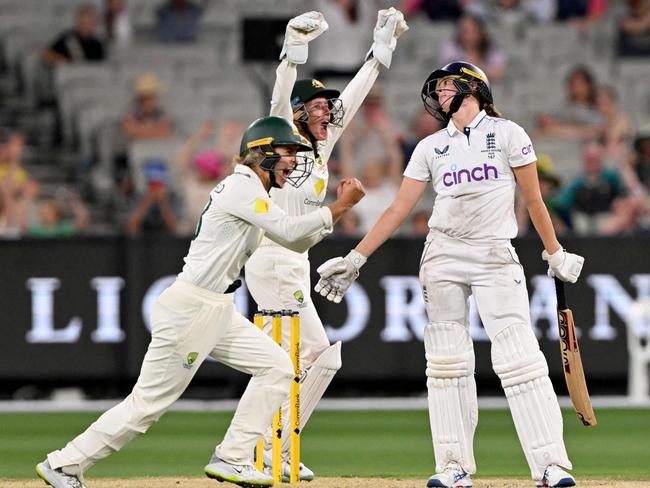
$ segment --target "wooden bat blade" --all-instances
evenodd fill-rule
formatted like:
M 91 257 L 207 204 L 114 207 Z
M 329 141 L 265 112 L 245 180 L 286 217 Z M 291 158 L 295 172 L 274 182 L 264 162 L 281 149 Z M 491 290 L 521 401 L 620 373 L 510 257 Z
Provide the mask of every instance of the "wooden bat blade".
M 562 310 L 558 309 L 558 320 L 562 361 L 563 369 L 568 391 L 578 419 L 586 426 L 595 426 L 597 422 L 589 395 L 587 387 L 572 315 L 572 311 L 568 308 Z

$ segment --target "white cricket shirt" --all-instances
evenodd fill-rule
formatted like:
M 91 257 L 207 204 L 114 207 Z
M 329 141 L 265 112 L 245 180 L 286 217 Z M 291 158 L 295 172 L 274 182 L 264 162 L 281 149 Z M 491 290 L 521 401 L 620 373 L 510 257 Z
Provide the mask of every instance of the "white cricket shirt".
M 328 207 L 318 207 L 315 212 L 299 216 L 289 216 L 277 205 L 270 198 L 257 174 L 247 166 L 237 165 L 233 173 L 214 188 L 198 223 L 195 237 L 192 241 L 179 279 L 218 293 L 224 293 L 230 284 L 237 279 L 243 266 L 258 246 L 264 234 L 281 245 L 286 246 L 297 252 L 303 252 L 332 231 L 332 215 Z
M 328 126 L 328 136 L 326 140 L 318 143 L 319 157 L 316 159 L 314 152 L 299 153 L 314 159 L 314 165 L 310 176 L 300 187 L 296 188 L 288 184 L 281 189 L 272 188 L 270 194 L 273 201 L 289 215 L 304 215 L 317 210 L 322 207 L 326 194 L 329 176 L 327 164 L 334 146 L 342 134 L 343 130 L 347 127 L 373 85 L 379 73 L 379 63 L 372 57 L 360 69 L 343 91 L 340 96 L 345 111 L 341 127 Z M 296 65 L 288 62 L 286 58 L 280 63 L 276 71 L 276 80 L 273 92 L 270 115 L 280 116 L 293 123 L 293 113 L 290 98 L 296 78 Z M 260 246 L 277 246 L 277 243 L 265 238 Z
M 458 130 L 452 121 L 443 129 L 423 139 L 416 147 L 404 173 L 408 177 L 422 181 L 432 181 L 436 196 L 429 224 L 430 228 L 454 238 L 477 242 L 511 239 L 518 234 L 514 210 L 515 180 L 512 168 L 534 163 L 537 159 L 530 138 L 520 126 L 509 120 L 489 116 L 482 110 L 466 128 Z

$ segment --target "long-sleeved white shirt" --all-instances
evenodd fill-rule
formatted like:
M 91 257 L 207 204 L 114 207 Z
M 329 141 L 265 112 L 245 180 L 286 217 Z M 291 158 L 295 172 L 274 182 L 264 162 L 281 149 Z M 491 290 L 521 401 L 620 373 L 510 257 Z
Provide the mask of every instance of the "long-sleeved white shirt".
M 360 69 L 343 91 L 340 96 L 345 111 L 341 127 L 328 126 L 328 136 L 326 140 L 318 142 L 318 159 L 314 152 L 302 153 L 309 157 L 314 159 L 314 164 L 310 177 L 298 188 L 288 185 L 281 189 L 273 188 L 270 193 L 273 201 L 289 215 L 306 215 L 321 208 L 325 199 L 329 176 L 327 164 L 334 146 L 358 110 L 374 83 L 379 73 L 379 63 L 371 57 Z M 296 65 L 285 59 L 280 64 L 276 71 L 276 78 L 271 103 L 270 115 L 279 116 L 293 122 L 293 112 L 290 100 L 293 87 L 297 77 Z M 263 240 L 261 246 L 278 245 L 267 238 Z
M 265 234 L 271 240 L 298 253 L 304 252 L 332 231 L 332 215 L 328 207 L 320 207 L 307 214 L 296 216 L 287 215 L 269 196 L 256 173 L 247 166 L 237 165 L 233 173 L 211 191 L 209 200 L 198 223 L 195 237 L 192 241 L 179 279 L 221 294 L 237 279 L 243 266 L 258 246 Z

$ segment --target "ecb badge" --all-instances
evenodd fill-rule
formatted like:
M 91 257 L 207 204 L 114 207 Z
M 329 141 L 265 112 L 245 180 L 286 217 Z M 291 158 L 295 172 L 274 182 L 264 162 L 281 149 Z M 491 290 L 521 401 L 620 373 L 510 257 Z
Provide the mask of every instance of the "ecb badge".
M 495 152 L 497 149 L 495 137 L 495 133 L 493 131 L 492 133 L 488 133 L 486 136 L 486 151 L 488 154 L 488 158 L 494 158 L 495 156 Z

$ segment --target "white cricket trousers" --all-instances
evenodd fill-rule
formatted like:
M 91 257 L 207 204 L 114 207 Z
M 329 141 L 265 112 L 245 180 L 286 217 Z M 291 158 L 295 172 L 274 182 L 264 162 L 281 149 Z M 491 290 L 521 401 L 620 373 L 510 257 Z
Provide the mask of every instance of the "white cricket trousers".
M 64 467 L 64 471 L 71 474 L 82 473 L 114 451 L 119 450 L 137 435 L 145 432 L 181 395 L 204 360 L 209 356 L 222 363 L 252 376 L 222 442 L 214 451 L 221 459 L 234 464 L 247 463 L 257 441 L 272 421 L 273 415 L 289 392 L 294 373 L 289 356 L 266 335 L 235 310 L 232 294 L 217 294 L 177 279 L 157 300 L 152 311 L 152 339 L 144 358 L 139 377 L 131 393 L 120 403 L 103 414 L 84 432 L 71 441 L 62 449 L 49 454 L 48 459 L 52 468 Z
M 442 471 L 447 463 L 457 461 L 466 472 L 473 473 L 476 469 L 473 452 L 473 435 L 478 419 L 478 412 L 474 371 L 474 351 L 469 329 L 469 295 L 473 295 L 486 332 L 491 342 L 492 365 L 501 381 L 533 480 L 541 480 L 546 466 L 553 463 L 571 469 L 562 434 L 562 416 L 548 373 L 548 367 L 531 327 L 528 296 L 524 272 L 514 249 L 509 241 L 469 244 L 432 231 L 428 237 L 420 268 L 420 279 L 423 285 L 428 319 L 424 335 L 427 364 L 427 384 L 429 396 L 429 409 L 437 472 Z
M 259 309 L 285 309 L 298 310 L 300 314 L 300 352 L 301 368 L 307 368 L 331 345 L 310 296 L 311 285 L 310 272 L 310 263 L 306 255 L 293 252 L 279 246 L 266 245 L 258 248 L 245 265 L 245 277 L 247 287 Z M 287 352 L 290 344 L 290 327 L 283 326 L 283 346 Z M 264 329 L 267 334 L 271 335 L 271 322 L 267 320 Z

